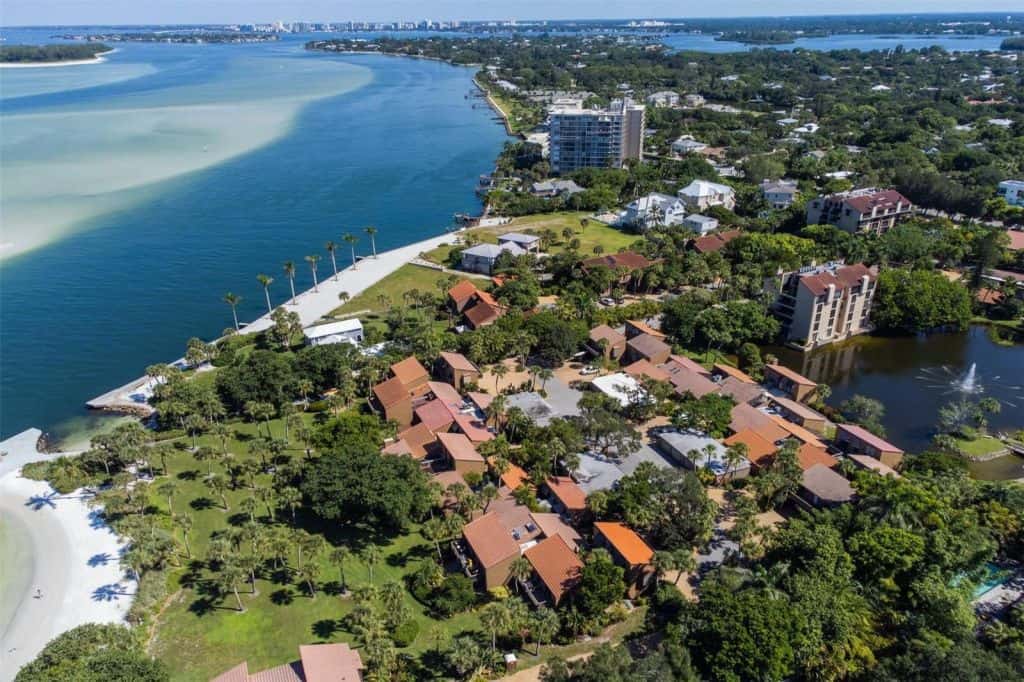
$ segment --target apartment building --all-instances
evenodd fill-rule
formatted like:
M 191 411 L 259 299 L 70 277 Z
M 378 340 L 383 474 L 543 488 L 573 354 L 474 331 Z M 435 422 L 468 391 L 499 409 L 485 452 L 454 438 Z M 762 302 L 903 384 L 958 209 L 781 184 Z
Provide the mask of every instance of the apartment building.
M 641 159 L 645 123 L 645 107 L 625 98 L 620 100 L 613 100 L 608 109 L 585 109 L 580 106 L 558 106 L 550 108 L 550 164 L 554 173 L 567 173 L 585 167 L 621 167 L 627 159 Z
M 895 190 L 883 190 L 872 188 L 866 188 L 815 198 L 807 204 L 807 224 L 831 224 L 850 233 L 869 231 L 881 234 L 893 227 L 896 223 L 913 215 L 913 205 L 908 199 Z
M 838 262 L 803 268 L 799 271 L 780 274 L 771 284 L 771 289 L 778 295 L 771 309 L 781 323 L 781 335 L 787 344 L 805 351 L 869 331 L 873 328 L 869 317 L 878 273 L 862 264 L 848 265 Z
M 1024 180 L 1007 180 L 999 183 L 998 188 L 998 195 L 1005 199 L 1007 203 L 1013 206 L 1019 206 L 1024 207 Z

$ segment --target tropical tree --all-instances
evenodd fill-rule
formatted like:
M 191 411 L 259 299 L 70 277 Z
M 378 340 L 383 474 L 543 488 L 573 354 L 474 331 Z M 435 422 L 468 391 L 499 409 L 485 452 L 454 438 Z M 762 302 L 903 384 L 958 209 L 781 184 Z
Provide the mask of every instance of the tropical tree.
M 495 378 L 495 392 L 500 393 L 499 383 L 509 372 L 508 366 L 501 362 L 500 362 L 494 366 L 491 371 Z
M 357 264 L 355 251 L 355 247 L 358 242 L 358 237 L 348 233 L 343 236 L 343 241 L 345 241 L 350 247 L 352 264 L 352 268 L 356 270 Z
M 483 607 L 479 612 L 479 616 L 481 624 L 490 635 L 491 639 L 491 652 L 495 651 L 497 646 L 496 641 L 498 634 L 508 629 L 508 611 L 501 602 L 492 602 Z
M 290 304 L 295 305 L 295 301 L 296 297 L 294 281 L 296 273 L 296 266 L 294 262 L 290 260 L 284 262 L 283 269 L 289 281 L 291 292 L 291 298 L 289 302 Z
M 186 557 L 191 559 L 192 556 L 190 540 L 190 533 L 193 526 L 192 517 L 186 514 L 174 515 L 171 522 L 182 532 L 183 542 L 186 552 Z
M 267 307 L 268 309 L 268 314 L 272 312 L 273 308 L 271 304 L 269 293 L 269 287 L 274 281 L 272 277 L 264 274 L 258 274 L 257 279 L 264 288 Z
M 560 622 L 557 613 L 553 610 L 547 607 L 542 606 L 534 612 L 529 622 L 530 630 L 537 646 L 535 655 L 539 657 L 542 643 L 549 641 L 557 634 L 560 627 Z
M 336 256 L 337 244 L 330 240 L 326 242 L 325 247 L 330 256 L 333 272 L 333 276 L 336 281 L 338 273 L 336 261 Z
M 367 226 L 364 231 L 369 237 L 371 241 L 371 247 L 374 259 L 376 259 L 377 255 L 375 247 L 375 236 L 378 231 L 376 227 L 372 226 Z
M 311 269 L 314 282 L 314 292 L 318 292 L 318 288 L 317 271 L 318 263 L 321 258 L 320 255 L 311 255 L 305 256 L 306 263 L 309 263 Z
M 530 578 L 533 572 L 533 567 L 529 560 L 524 556 L 519 556 L 511 563 L 509 569 L 510 573 L 510 577 L 514 582 L 516 591 L 519 591 L 520 582 L 524 582 Z
M 221 474 L 211 474 L 204 479 L 206 485 L 212 493 L 218 496 L 221 500 L 223 508 L 225 512 L 230 511 L 230 507 L 226 497 L 226 493 L 228 486 L 224 478 Z
M 338 546 L 333 549 L 330 556 L 331 562 L 337 565 L 339 570 L 340 586 L 343 593 L 348 591 L 344 564 L 351 554 L 350 550 L 344 546 Z
M 240 330 L 240 327 L 237 315 L 237 307 L 242 300 L 242 297 L 230 292 L 229 292 L 224 295 L 223 300 L 231 307 L 234 323 L 234 328 L 236 331 Z
M 438 554 L 440 560 L 443 560 L 443 555 L 441 549 L 441 543 L 447 539 L 447 526 L 443 518 L 437 517 L 432 517 L 425 522 L 421 529 L 421 534 L 429 541 L 433 543 Z
M 291 486 L 284 486 L 278 493 L 278 501 L 290 510 L 293 524 L 296 523 L 296 510 L 301 505 L 302 499 L 302 494 L 298 489 Z
M 311 560 L 305 562 L 298 572 L 298 576 L 301 582 L 305 583 L 309 591 L 311 600 L 316 598 L 316 583 L 320 575 L 321 570 L 319 564 Z
M 379 546 L 370 543 L 361 551 L 360 555 L 368 570 L 369 582 L 373 584 L 373 572 L 374 566 L 378 564 L 383 558 L 383 553 Z
M 157 486 L 156 492 L 166 498 L 169 516 L 174 516 L 173 507 L 173 498 L 178 491 L 178 484 L 172 479 L 168 479 Z

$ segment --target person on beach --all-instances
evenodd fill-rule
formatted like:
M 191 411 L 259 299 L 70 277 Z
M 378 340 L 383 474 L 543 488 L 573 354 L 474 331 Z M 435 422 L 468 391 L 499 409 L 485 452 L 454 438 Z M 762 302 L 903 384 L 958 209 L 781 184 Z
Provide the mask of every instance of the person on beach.
M 42 590 L 40 588 L 36 588 L 35 594 L 35 598 L 40 600 L 43 596 Z

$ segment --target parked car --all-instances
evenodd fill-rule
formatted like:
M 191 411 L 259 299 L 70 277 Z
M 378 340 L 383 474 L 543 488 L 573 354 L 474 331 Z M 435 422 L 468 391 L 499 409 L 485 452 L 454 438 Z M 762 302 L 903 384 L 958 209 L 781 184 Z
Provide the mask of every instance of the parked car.
M 583 367 L 580 371 L 580 375 L 589 375 L 596 374 L 600 371 L 598 367 L 591 365 Z

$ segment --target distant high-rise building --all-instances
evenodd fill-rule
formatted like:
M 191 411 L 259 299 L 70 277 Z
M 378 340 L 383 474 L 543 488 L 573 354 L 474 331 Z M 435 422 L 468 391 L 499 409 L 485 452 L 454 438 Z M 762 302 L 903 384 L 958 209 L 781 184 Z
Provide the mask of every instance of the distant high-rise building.
M 613 101 L 608 109 L 585 109 L 580 106 L 565 106 L 553 107 L 550 111 L 550 160 L 552 172 L 565 173 L 586 167 L 621 167 L 627 159 L 641 159 L 645 122 L 645 107 L 627 99 Z

